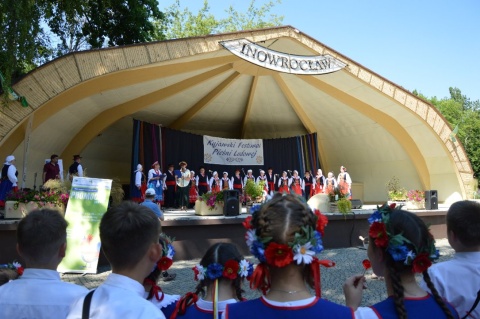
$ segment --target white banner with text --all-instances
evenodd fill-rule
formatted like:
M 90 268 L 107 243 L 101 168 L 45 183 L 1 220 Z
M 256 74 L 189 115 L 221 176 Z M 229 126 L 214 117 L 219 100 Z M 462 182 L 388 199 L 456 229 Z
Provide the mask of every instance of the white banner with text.
M 228 139 L 209 136 L 203 136 L 204 152 L 204 163 L 208 164 L 231 165 L 264 165 L 263 146 L 263 139 Z

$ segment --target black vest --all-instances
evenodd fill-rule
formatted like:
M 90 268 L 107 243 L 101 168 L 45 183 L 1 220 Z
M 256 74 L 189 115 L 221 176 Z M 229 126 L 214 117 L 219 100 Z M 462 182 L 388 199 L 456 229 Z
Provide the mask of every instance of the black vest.
M 78 173 L 78 168 L 79 164 L 78 162 L 74 162 L 74 164 L 73 162 L 69 168 L 69 172 L 70 174 L 74 174 Z

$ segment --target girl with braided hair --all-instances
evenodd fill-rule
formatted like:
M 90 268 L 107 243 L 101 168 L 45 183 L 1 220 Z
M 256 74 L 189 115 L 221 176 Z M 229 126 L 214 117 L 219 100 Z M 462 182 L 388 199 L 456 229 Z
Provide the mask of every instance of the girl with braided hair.
M 387 299 L 370 307 L 359 307 L 362 297 L 365 279 L 363 275 L 353 276 L 347 279 L 344 285 L 344 291 L 346 299 L 346 304 L 356 310 L 355 314 L 358 319 L 375 318 L 398 318 L 402 319 L 445 318 L 458 318 L 457 312 L 438 295 L 437 291 L 431 281 L 427 270 L 431 265 L 433 260 L 439 257 L 435 247 L 433 237 L 424 222 L 414 214 L 385 204 L 375 211 L 369 219 L 370 226 L 369 233 L 370 237 L 368 251 L 368 256 L 371 262 L 373 272 L 378 276 L 384 276 L 388 295 Z M 431 294 L 428 293 L 419 286 L 415 278 L 416 273 L 423 274 L 423 278 L 429 287 Z
M 315 255 L 323 250 L 322 239 L 324 228 L 328 220 L 317 211 L 312 212 L 300 196 L 276 193 L 271 200 L 267 202 L 254 212 L 251 218 L 247 218 L 243 225 L 247 228 L 246 240 L 251 252 L 260 261 L 255 270 L 250 281 L 250 287 L 261 291 L 263 296 L 257 299 L 228 305 L 223 315 L 223 319 L 247 318 L 251 319 L 288 318 L 354 318 L 352 309 L 330 302 L 320 298 L 320 265 L 331 267 L 334 263 L 327 260 L 319 260 Z M 315 291 L 315 296 L 311 295 L 311 290 Z
M 253 271 L 253 266 L 242 257 L 235 245 L 228 243 L 217 243 L 209 248 L 199 263 L 193 269 L 195 276 L 195 280 L 199 282 L 194 293 L 188 293 L 178 301 L 176 305 L 162 309 L 166 318 L 186 318 L 197 318 L 201 319 L 220 318 L 227 304 L 235 303 L 243 300 L 243 295 L 242 284 L 243 280 L 251 275 Z

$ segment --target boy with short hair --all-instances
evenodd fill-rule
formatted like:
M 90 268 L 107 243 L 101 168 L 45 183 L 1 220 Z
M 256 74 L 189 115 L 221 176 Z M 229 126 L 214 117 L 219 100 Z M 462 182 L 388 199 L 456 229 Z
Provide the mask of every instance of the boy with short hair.
M 84 287 L 69 283 L 62 282 L 56 269 L 65 255 L 66 249 L 66 233 L 67 223 L 62 215 L 58 211 L 49 209 L 33 210 L 19 222 L 17 229 L 17 250 L 20 256 L 25 260 L 26 268 L 22 276 L 0 287 L 0 318 L 35 318 L 39 319 L 46 318 L 65 318 L 68 313 L 70 305 L 78 298 L 86 294 L 88 290 Z
M 480 204 L 473 201 L 464 200 L 455 203 L 451 206 L 446 215 L 447 229 L 447 234 L 450 245 L 456 251 L 453 259 L 433 265 L 428 270 L 431 280 L 438 291 L 439 295 L 443 297 L 455 307 L 460 317 L 464 317 L 473 305 L 480 287 Z M 477 306 L 469 318 L 480 318 L 480 306 Z M 425 282 L 422 282 L 422 287 L 426 288 Z
M 108 210 L 104 215 L 100 223 L 100 234 L 102 249 L 112 268 L 112 272 L 107 278 L 93 293 L 89 310 L 90 318 L 165 318 L 162 312 L 150 302 L 144 298 L 144 288 L 142 284 L 145 277 L 150 274 L 162 254 L 162 248 L 159 242 L 161 227 L 158 217 L 147 207 L 130 202 L 125 202 Z M 67 318 L 82 318 L 82 310 L 85 298 L 83 296 L 74 303 Z

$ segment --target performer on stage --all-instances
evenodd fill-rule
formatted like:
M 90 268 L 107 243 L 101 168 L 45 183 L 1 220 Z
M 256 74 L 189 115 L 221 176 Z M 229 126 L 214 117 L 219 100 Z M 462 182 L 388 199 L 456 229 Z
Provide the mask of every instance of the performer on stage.
M 325 181 L 325 185 L 324 192 L 329 195 L 334 195 L 335 190 L 337 187 L 337 183 L 334 177 L 334 176 L 333 172 L 329 172 Z
M 146 177 L 144 173 L 143 172 L 143 167 L 141 164 L 137 164 L 137 170 L 133 173 L 135 173 L 135 187 L 132 192 L 131 197 L 132 201 L 139 202 L 137 203 L 141 203 L 144 201 L 145 197 L 145 192 L 147 188 L 146 181 Z
M 214 171 L 210 180 L 210 188 L 212 193 L 216 193 L 220 192 L 221 188 L 221 182 L 219 178 L 218 177 L 218 173 L 215 171 Z
M 163 191 L 164 187 L 163 182 L 164 176 L 160 170 L 160 166 L 157 160 L 150 166 L 153 167 L 149 170 L 148 175 L 148 179 L 147 183 L 149 188 L 155 189 L 156 194 L 154 200 L 152 200 L 158 204 L 162 204 L 164 200 L 163 195 Z
M 223 172 L 223 177 L 221 181 L 221 189 L 224 190 L 230 190 L 234 187 L 232 187 L 230 179 L 228 177 L 228 172 Z
M 54 154 L 51 157 L 50 162 L 49 162 L 44 165 L 43 172 L 43 184 L 52 179 L 60 179 L 60 168 L 58 164 L 58 155 Z
M 321 169 L 318 169 L 317 171 L 317 175 L 315 176 L 314 195 L 318 194 L 323 193 L 323 192 L 325 185 L 325 178 Z
M 264 191 L 265 191 L 267 195 L 269 190 L 269 186 L 268 184 L 266 175 L 264 170 L 260 169 L 260 174 L 257 178 L 256 182 L 259 186 L 261 182 L 264 186 Z
M 180 169 L 180 176 L 177 176 L 177 183 L 178 203 L 181 209 L 185 211 L 189 202 L 189 187 L 191 176 L 190 170 L 187 169 L 187 164 L 184 160 L 179 163 Z
M 176 186 L 177 186 L 176 181 L 176 177 L 174 171 L 174 165 L 169 163 L 168 168 L 164 182 L 164 188 L 166 189 L 165 194 L 165 207 L 168 208 L 175 208 L 176 206 L 175 202 Z
M 283 170 L 282 177 L 279 178 L 278 185 L 279 189 L 279 193 L 283 193 L 290 194 L 290 190 L 291 180 L 287 175 L 287 172 Z
M 15 157 L 12 155 L 7 156 L 3 167 L 1 171 L 0 180 L 0 207 L 5 207 L 5 202 L 6 196 L 10 191 L 17 192 L 18 190 L 17 184 L 18 180 L 17 178 L 18 172 L 15 166 Z
M 271 196 L 272 196 L 276 189 L 276 184 L 277 174 L 273 174 L 273 170 L 270 166 L 267 170 L 266 178 L 267 178 L 268 189 Z
M 251 181 L 255 182 L 255 178 L 252 173 L 252 171 L 250 168 L 247 172 L 247 174 L 244 178 L 244 185 L 246 185 L 248 180 L 253 180 Z
M 84 176 L 83 167 L 81 164 L 81 159 L 83 158 L 79 155 L 74 155 L 73 160 L 74 162 L 70 165 L 68 173 L 68 178 L 72 181 L 74 176 L 82 177 Z
M 189 193 L 189 200 L 190 206 L 193 206 L 198 198 L 199 193 L 198 191 L 197 180 L 195 177 L 195 172 L 193 171 L 191 171 L 191 179 Z
M 303 180 L 299 175 L 297 170 L 294 170 L 293 173 L 291 185 L 291 189 L 293 194 L 296 194 L 300 196 L 303 196 L 304 187 Z
M 347 171 L 346 167 L 342 166 L 340 168 L 340 172 L 338 176 L 337 183 L 339 187 L 346 188 L 345 192 L 347 193 L 346 198 L 352 199 L 351 189 L 352 181 L 350 176 L 348 172 Z
M 304 175 L 303 181 L 304 187 L 304 196 L 307 201 L 311 196 L 313 196 L 315 185 L 315 180 L 311 175 L 309 171 L 306 171 Z
M 233 189 L 236 189 L 241 195 L 243 192 L 243 188 L 244 186 L 243 181 L 240 174 L 240 169 L 236 169 L 235 171 L 235 175 L 232 177 L 231 182 L 233 186 Z
M 198 191 L 198 195 L 201 196 L 209 191 L 209 179 L 206 173 L 205 174 L 205 169 L 202 165 L 199 170 L 199 174 L 196 177 L 196 183 Z

